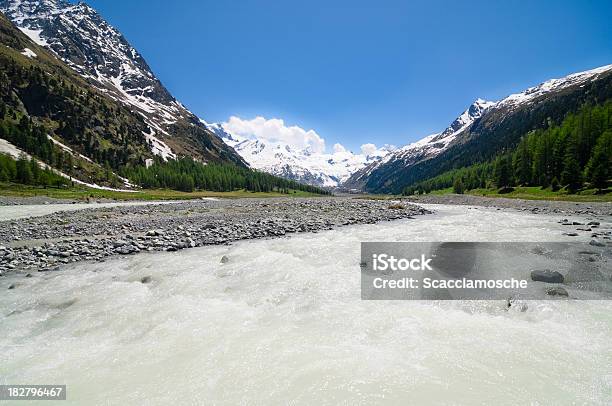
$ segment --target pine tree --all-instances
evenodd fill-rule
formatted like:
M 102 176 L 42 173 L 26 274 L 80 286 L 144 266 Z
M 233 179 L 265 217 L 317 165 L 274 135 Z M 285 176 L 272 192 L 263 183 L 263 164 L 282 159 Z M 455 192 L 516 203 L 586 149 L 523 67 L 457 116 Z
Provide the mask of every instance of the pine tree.
M 460 177 L 457 177 L 454 182 L 453 185 L 453 189 L 454 193 L 459 194 L 463 194 L 464 192 L 464 186 L 462 181 Z
M 606 189 L 608 181 L 612 175 L 612 130 L 608 130 L 600 136 L 594 149 L 594 153 L 589 161 L 587 168 L 587 176 L 592 185 L 600 190 Z
M 559 181 L 555 175 L 551 181 L 551 190 L 556 192 L 557 191 L 560 189 L 560 185 Z
M 530 158 L 526 139 L 523 139 L 520 143 L 514 155 L 513 165 L 514 169 L 515 176 L 519 185 L 526 185 L 530 182 L 531 178 L 531 162 Z
M 40 177 L 42 172 L 40 167 L 37 161 L 33 158 L 29 161 L 30 171 L 32 175 L 32 183 L 36 184 L 39 183 Z
M 498 188 L 506 187 L 511 185 L 511 166 L 509 162 L 508 156 L 502 155 L 497 158 L 495 163 L 494 176 L 494 181 Z
M 16 164 L 16 182 L 24 184 L 28 184 L 32 183 L 32 176 L 30 164 L 27 158 L 22 155 L 18 160 Z
M 567 138 L 566 153 L 563 163 L 563 170 L 561 176 L 561 181 L 567 188 L 570 193 L 574 193 L 582 186 L 582 175 L 578 157 L 578 147 L 577 149 L 578 142 L 577 140 L 578 136 L 574 135 Z

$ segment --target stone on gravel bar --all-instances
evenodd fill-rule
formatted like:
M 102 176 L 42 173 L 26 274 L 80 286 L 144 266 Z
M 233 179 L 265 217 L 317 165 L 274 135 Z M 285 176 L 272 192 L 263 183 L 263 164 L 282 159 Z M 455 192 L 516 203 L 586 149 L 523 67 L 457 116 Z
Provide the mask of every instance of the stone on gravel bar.
M 569 295 L 567 291 L 567 290 L 562 287 L 551 287 L 553 288 L 549 288 L 546 290 L 546 294 L 550 296 L 555 296 L 568 297 Z

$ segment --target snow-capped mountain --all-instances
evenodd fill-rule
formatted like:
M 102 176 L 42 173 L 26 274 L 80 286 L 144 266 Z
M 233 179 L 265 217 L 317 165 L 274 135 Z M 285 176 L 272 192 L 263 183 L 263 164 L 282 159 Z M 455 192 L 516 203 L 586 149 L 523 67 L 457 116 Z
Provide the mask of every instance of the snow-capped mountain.
M 274 175 L 321 187 L 336 187 L 353 173 L 368 164 L 379 160 L 390 152 L 394 147 L 387 146 L 365 153 L 356 154 L 338 146 L 333 153 L 326 153 L 316 152 L 309 148 L 295 148 L 284 142 L 274 142 L 253 138 L 247 138 L 228 132 L 221 124 L 204 123 L 214 132 L 237 151 L 252 167 Z
M 399 192 L 403 186 L 436 174 L 432 169 L 423 167 L 429 165 L 440 171 L 450 169 L 459 158 L 467 163 L 470 159 L 468 149 L 481 155 L 487 155 L 493 148 L 501 148 L 514 142 L 528 131 L 541 125 L 554 115 L 564 114 L 568 107 L 579 107 L 591 90 L 588 85 L 598 86 L 595 82 L 601 79 L 609 80 L 612 76 L 612 65 L 607 65 L 598 68 L 569 75 L 559 79 L 552 79 L 518 93 L 512 94 L 498 102 L 490 102 L 478 99 L 442 132 L 430 135 L 416 142 L 395 150 L 382 159 L 367 166 L 356 172 L 343 183 L 344 187 L 375 192 Z
M 444 130 L 442 132 L 429 135 L 416 142 L 406 145 L 391 152 L 381 159 L 371 163 L 360 170 L 355 172 L 346 182 L 345 187 L 353 188 L 364 180 L 381 166 L 398 161 L 407 166 L 419 161 L 433 157 L 445 150 L 458 135 L 466 129 L 488 109 L 496 104 L 495 102 L 486 101 L 480 98 L 475 101 Z
M 603 74 L 612 71 L 612 64 L 589 70 L 572 74 L 562 78 L 551 79 L 533 87 L 531 87 L 519 93 L 512 94 L 495 104 L 497 108 L 505 107 L 516 108 L 537 101 L 537 99 L 550 93 L 558 92 L 564 89 L 574 86 L 579 86 L 585 83 L 598 79 Z
M 173 157 L 177 154 L 191 155 L 197 158 L 240 161 L 239 157 L 200 123 L 199 119 L 174 98 L 152 72 L 144 59 L 119 31 L 105 21 L 93 8 L 82 2 L 73 4 L 65 0 L 0 0 L 0 10 L 22 31 L 38 44 L 47 48 L 97 88 L 141 115 L 151 130 L 143 135 L 148 139 L 153 152 L 166 157 Z

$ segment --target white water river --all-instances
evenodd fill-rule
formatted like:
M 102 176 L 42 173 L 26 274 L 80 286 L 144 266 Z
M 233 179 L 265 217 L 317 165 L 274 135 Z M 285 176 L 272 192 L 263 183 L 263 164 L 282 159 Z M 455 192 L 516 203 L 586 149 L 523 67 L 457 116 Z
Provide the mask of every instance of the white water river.
M 507 310 L 503 301 L 482 302 L 368 301 L 360 300 L 360 241 L 567 241 L 573 238 L 560 235 L 568 229 L 556 223 L 561 217 L 462 207 L 437 206 L 437 214 L 381 224 L 348 227 L 316 234 L 293 235 L 289 238 L 247 241 L 227 246 L 195 248 L 174 253 L 142 254 L 93 264 L 79 263 L 69 270 L 20 278 L 16 289 L 6 290 L 16 277 L 0 278 L 0 383 L 23 384 L 67 384 L 68 404 L 152 405 L 185 404 L 427 404 L 540 404 L 612 404 L 612 301 L 531 301 L 526 312 Z M 152 276 L 152 283 L 140 283 L 143 276 Z M 230 261 L 221 265 L 221 256 L 227 255 Z

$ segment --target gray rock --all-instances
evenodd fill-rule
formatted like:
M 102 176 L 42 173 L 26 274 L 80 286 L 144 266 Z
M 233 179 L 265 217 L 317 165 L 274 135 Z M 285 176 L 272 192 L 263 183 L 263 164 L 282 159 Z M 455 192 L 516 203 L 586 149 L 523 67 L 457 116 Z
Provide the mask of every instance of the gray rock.
M 550 296 L 555 296 L 568 297 L 569 295 L 567 291 L 562 287 L 551 287 L 553 288 L 549 288 L 546 290 L 546 294 Z
M 556 271 L 546 270 L 532 270 L 531 273 L 531 278 L 533 281 L 537 281 L 549 283 L 563 283 L 565 277 L 560 273 Z
M 145 277 L 141 278 L 141 283 L 146 284 L 151 282 L 152 281 L 152 277 L 150 276 L 143 276 Z
M 225 263 L 229 262 L 229 258 L 227 256 L 223 255 L 220 261 L 221 263 Z
M 116 252 L 122 255 L 126 255 L 135 252 L 135 248 L 133 246 L 129 245 L 123 245 L 125 246 L 120 246 L 115 249 L 115 253 Z
M 589 243 L 589 245 L 593 246 L 604 247 L 605 247 L 605 244 L 602 242 L 595 239 L 591 239 Z
M 527 303 L 521 300 L 514 298 L 509 298 L 507 301 L 507 308 L 510 310 L 521 312 L 525 312 L 529 309 Z

